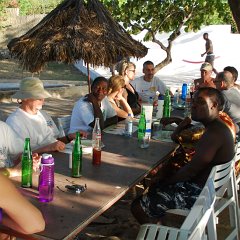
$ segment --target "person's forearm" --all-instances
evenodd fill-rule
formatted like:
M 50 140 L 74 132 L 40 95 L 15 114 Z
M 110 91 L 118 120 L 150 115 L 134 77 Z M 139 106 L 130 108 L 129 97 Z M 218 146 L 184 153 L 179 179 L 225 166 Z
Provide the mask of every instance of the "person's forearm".
M 24 198 L 22 194 L 16 189 L 12 182 L 7 179 L 6 177 L 0 176 L 0 180 L 3 186 L 1 188 L 1 194 L 0 206 L 3 210 L 3 217 L 2 224 L 15 230 L 25 234 L 31 234 L 35 232 L 38 232 L 43 230 L 45 226 L 45 222 L 42 215 L 40 211 L 28 201 Z
M 108 126 L 115 124 L 117 124 L 118 120 L 117 114 L 116 116 L 110 117 L 112 118 L 107 118 L 105 122 L 104 123 L 104 128 L 106 128 Z
M 133 115 L 132 109 L 131 108 L 125 98 L 122 98 L 120 101 L 122 108 L 123 106 L 124 111 L 128 113 L 129 114 Z
M 136 108 L 132 108 L 132 111 L 134 115 L 137 115 L 141 113 L 141 107 L 140 106 Z
M 160 123 L 164 125 L 173 124 L 171 123 L 176 123 L 178 126 L 183 120 L 183 118 L 177 117 L 163 117 L 162 119 L 161 117 Z
M 0 174 L 4 175 L 5 176 L 10 178 L 12 177 L 21 176 L 21 169 L 17 167 L 14 167 L 10 168 L 0 168 Z
M 48 147 L 48 145 L 47 145 L 45 146 L 44 146 L 34 150 L 35 153 L 44 153 L 52 150 Z
M 42 217 L 39 212 L 38 220 L 39 218 L 38 222 L 37 219 L 33 225 L 33 219 L 28 223 L 30 224 L 25 224 L 26 226 L 21 227 L 20 225 L 16 224 L 16 222 L 7 216 L 5 216 L 2 223 L 3 223 L 3 225 L 23 234 L 31 234 L 39 232 L 44 230 L 44 225 L 45 225 L 42 219 L 41 219 Z
M 56 139 L 63 142 L 66 144 L 72 141 L 73 139 L 72 137 L 71 139 L 71 134 L 67 135 L 63 137 L 62 137 Z

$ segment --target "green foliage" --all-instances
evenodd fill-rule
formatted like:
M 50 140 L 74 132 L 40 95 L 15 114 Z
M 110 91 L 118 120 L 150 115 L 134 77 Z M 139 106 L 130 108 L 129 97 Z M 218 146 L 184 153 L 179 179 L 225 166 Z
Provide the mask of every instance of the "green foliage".
M 158 71 L 172 61 L 171 52 L 172 43 L 180 34 L 180 30 L 184 26 L 184 31 L 196 31 L 200 29 L 202 25 L 219 24 L 232 24 L 231 12 L 227 0 L 147 0 L 100 0 L 109 9 L 113 16 L 118 22 L 122 22 L 125 29 L 126 29 L 132 34 L 136 34 L 144 30 L 147 30 L 143 41 L 152 41 L 157 43 L 167 54 L 166 58 L 156 66 L 155 70 Z M 164 46 L 156 37 L 156 33 L 170 33 L 167 46 Z
M 231 24 L 231 16 L 228 4 L 225 0 L 151 0 L 147 1 L 143 0 L 101 0 L 109 9 L 112 13 L 115 19 L 124 23 L 124 26 L 128 27 L 131 33 L 135 34 L 145 29 L 149 30 L 155 33 L 158 32 L 171 32 L 178 28 L 183 22 L 186 27 L 186 31 L 194 30 L 193 31 L 199 30 L 202 25 L 206 25 L 224 23 Z M 148 34 L 144 39 L 148 40 L 151 38 Z
M 4 24 L 3 23 L 5 19 L 6 21 L 6 12 L 5 10 L 8 4 L 8 0 L 0 0 L 0 29 L 2 28 Z
M 20 7 L 20 11 L 21 15 L 25 15 L 40 14 L 46 14 L 53 10 L 62 0 L 19 0 Z
M 20 10 L 20 14 L 23 15 L 27 15 L 29 11 L 30 8 L 31 10 L 31 4 L 29 0 L 19 0 Z
M 5 7 L 6 8 L 8 4 L 8 0 L 0 0 L 0 15 L 1 17 L 4 13 L 5 11 Z

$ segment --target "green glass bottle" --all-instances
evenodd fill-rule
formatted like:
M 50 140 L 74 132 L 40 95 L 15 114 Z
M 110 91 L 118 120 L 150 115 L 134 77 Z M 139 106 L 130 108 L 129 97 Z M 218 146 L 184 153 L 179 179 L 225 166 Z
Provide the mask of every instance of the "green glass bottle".
M 76 137 L 72 153 L 72 177 L 79 177 L 81 176 L 82 168 L 82 151 L 81 140 L 79 132 L 77 132 L 76 135 Z
M 144 138 L 146 129 L 146 124 L 145 111 L 143 107 L 142 110 L 138 125 L 138 141 L 139 141 Z
M 23 154 L 22 152 L 22 157 L 21 162 L 22 160 L 22 179 L 21 186 L 25 188 L 29 188 L 32 187 L 32 176 L 33 162 L 31 149 L 30 144 L 30 138 L 26 138 L 25 140 Z
M 164 96 L 164 102 L 163 113 L 163 117 L 170 117 L 171 113 L 171 98 L 170 94 L 169 89 L 167 89 Z

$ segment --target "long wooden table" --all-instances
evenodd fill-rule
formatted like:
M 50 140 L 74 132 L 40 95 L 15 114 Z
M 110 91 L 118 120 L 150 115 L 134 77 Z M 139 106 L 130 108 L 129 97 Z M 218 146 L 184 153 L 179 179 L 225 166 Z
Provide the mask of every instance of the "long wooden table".
M 103 134 L 103 141 L 105 145 L 102 151 L 102 164 L 99 166 L 93 166 L 91 162 L 91 155 L 83 155 L 83 169 L 81 178 L 71 178 L 71 171 L 68 166 L 68 155 L 63 153 L 54 153 L 55 163 L 55 187 L 54 200 L 49 203 L 42 203 L 38 201 L 37 183 L 38 179 L 36 175 L 33 178 L 33 189 L 23 190 L 33 204 L 39 208 L 42 212 L 46 221 L 46 227 L 43 232 L 30 236 L 24 236 L 24 239 L 73 239 L 79 232 L 116 202 L 132 187 L 140 181 L 153 169 L 166 159 L 176 148 L 176 144 L 159 142 L 151 140 L 149 149 L 143 149 L 139 148 L 135 137 L 131 138 L 127 138 L 119 135 Z M 76 194 L 66 191 L 65 185 L 71 185 L 71 182 L 83 185 L 87 184 L 87 190 L 80 194 Z M 16 183 L 19 187 L 20 178 L 16 178 Z

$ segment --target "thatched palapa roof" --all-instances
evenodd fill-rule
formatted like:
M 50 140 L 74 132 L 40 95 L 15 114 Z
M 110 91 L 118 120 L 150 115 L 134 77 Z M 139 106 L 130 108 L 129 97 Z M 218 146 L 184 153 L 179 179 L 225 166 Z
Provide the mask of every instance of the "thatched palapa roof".
M 123 27 L 114 20 L 106 8 L 97 0 L 90 0 L 86 3 L 82 0 L 65 0 L 46 16 L 34 27 L 25 34 L 20 37 L 12 39 L 7 46 L 14 57 L 18 58 L 23 68 L 31 72 L 38 72 L 42 70 L 46 62 L 54 61 L 58 61 L 66 63 L 73 63 L 81 59 L 94 66 L 104 66 L 108 67 L 117 62 L 119 58 L 132 56 L 139 58 L 144 57 L 147 53 L 147 48 L 139 42 L 135 40 L 125 31 Z

